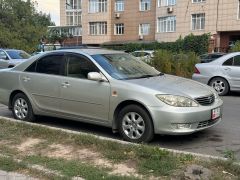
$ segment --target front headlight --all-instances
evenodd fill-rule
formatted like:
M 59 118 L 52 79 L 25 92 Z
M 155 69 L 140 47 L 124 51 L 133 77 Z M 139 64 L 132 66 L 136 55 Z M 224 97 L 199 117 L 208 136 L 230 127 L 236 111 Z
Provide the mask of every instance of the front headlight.
M 198 105 L 198 103 L 191 99 L 186 97 L 171 95 L 156 95 L 157 98 L 163 102 L 171 106 L 180 107 L 197 107 Z

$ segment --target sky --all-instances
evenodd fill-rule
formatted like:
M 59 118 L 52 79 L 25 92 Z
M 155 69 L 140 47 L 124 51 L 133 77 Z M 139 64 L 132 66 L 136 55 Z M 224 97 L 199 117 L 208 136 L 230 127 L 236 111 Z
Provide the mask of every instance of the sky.
M 36 8 L 37 8 L 38 11 L 41 11 L 48 14 L 50 13 L 52 21 L 55 22 L 56 25 L 60 25 L 60 4 L 59 0 L 35 0 L 38 4 Z

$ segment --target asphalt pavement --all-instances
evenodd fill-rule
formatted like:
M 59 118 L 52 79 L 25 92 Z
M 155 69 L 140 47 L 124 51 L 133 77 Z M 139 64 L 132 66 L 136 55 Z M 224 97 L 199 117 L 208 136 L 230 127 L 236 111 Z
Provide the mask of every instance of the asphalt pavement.
M 159 146 L 163 148 L 168 148 L 176 150 L 182 150 L 186 151 L 191 152 L 223 157 L 227 155 L 234 155 L 238 161 L 240 158 L 240 93 L 233 93 L 229 95 L 222 98 L 224 102 L 223 116 L 223 120 L 216 126 L 200 132 L 189 135 L 181 136 L 168 136 L 156 135 L 152 142 L 149 144 Z M 37 123 L 57 127 L 59 127 L 76 131 L 87 132 L 105 137 L 109 137 L 117 139 L 122 139 L 118 134 L 113 134 L 110 128 L 107 128 L 84 123 L 49 117 L 41 117 Z M 7 109 L 7 107 L 0 104 L 0 116 L 12 117 L 12 113 Z

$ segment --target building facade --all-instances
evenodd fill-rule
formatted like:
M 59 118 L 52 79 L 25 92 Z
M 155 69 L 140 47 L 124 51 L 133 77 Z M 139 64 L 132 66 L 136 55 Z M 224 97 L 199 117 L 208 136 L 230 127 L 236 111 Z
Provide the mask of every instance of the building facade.
M 199 35 L 205 33 L 211 33 L 211 38 L 216 50 L 223 51 L 229 48 L 233 42 L 240 39 L 240 15 L 239 0 L 154 0 L 60 0 L 61 14 L 61 26 L 77 26 L 76 35 L 82 36 L 82 44 L 100 44 L 104 43 L 115 44 L 119 44 L 129 42 L 151 42 L 155 41 L 164 42 L 169 42 L 177 40 L 180 36 L 183 37 L 191 33 L 195 35 Z

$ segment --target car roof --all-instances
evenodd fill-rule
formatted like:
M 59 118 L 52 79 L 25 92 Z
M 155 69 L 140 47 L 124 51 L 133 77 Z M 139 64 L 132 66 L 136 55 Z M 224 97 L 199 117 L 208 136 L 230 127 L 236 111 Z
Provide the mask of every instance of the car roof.
M 224 55 L 217 59 L 209 63 L 212 64 L 220 64 L 224 62 L 224 61 L 237 55 L 240 55 L 240 52 L 232 52 L 234 53 L 229 53 Z
M 155 51 L 153 50 L 138 50 L 133 52 L 144 52 L 153 53 Z
M 5 48 L 7 49 L 3 48 L 0 48 L 0 50 L 9 51 L 21 51 L 23 50 L 15 49 L 11 49 Z
M 66 49 L 51 51 L 54 52 L 67 52 L 78 53 L 82 53 L 87 54 L 91 56 L 91 55 L 104 54 L 115 54 L 126 53 L 122 51 L 108 50 L 109 49 L 94 48 L 90 49 L 92 48 L 88 48 L 86 49 Z

